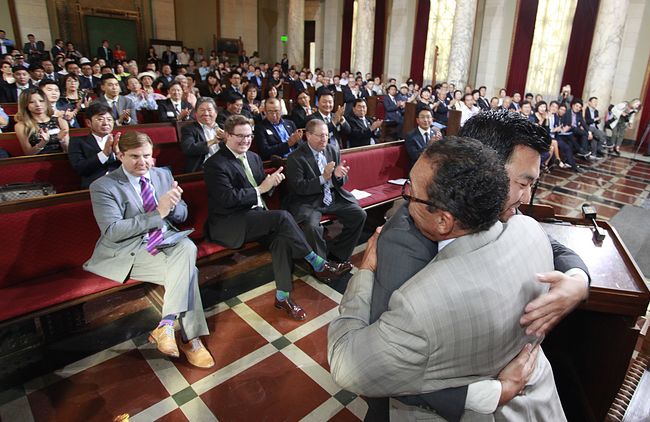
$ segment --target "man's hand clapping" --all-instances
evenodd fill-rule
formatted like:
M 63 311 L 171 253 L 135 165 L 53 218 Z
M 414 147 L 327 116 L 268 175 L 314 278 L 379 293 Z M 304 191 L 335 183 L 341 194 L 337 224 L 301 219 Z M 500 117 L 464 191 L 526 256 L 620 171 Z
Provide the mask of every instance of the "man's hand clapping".
M 323 171 L 322 175 L 323 177 L 326 181 L 331 179 L 333 173 L 336 165 L 334 161 L 330 161 L 332 162 L 328 162 Z
M 174 181 L 170 190 L 160 197 L 157 208 L 157 210 L 160 214 L 162 218 L 167 217 L 171 211 L 179 202 L 181 198 L 183 191 L 176 181 Z
M 348 163 L 344 160 L 343 159 L 342 163 L 337 166 L 334 170 L 334 176 L 340 179 L 346 176 L 347 176 L 348 173 L 350 169 L 351 168 L 345 164 Z
M 265 179 L 258 187 L 260 193 L 265 193 L 269 191 L 277 186 L 285 179 L 285 175 L 282 172 L 284 167 L 279 167 L 274 173 L 267 175 Z

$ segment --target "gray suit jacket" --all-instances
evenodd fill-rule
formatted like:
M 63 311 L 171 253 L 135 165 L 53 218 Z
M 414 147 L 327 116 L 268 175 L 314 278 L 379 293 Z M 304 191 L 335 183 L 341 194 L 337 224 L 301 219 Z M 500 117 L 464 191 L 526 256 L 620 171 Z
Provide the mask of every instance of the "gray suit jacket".
M 126 125 L 134 125 L 138 124 L 136 108 L 132 100 L 122 95 L 118 95 L 117 106 L 118 113 L 122 113 L 126 109 L 130 109 L 130 122 Z M 101 103 L 110 107 L 104 95 L 102 93 L 95 101 L 101 102 Z
M 130 183 L 121 167 L 95 181 L 90 186 L 90 190 L 93 212 L 101 233 L 92 256 L 84 265 L 85 270 L 119 282 L 125 281 L 134 263 L 136 252 L 145 242 L 145 237 L 151 229 L 162 228 L 166 222 L 171 230 L 165 235 L 176 229 L 169 223 L 182 223 L 187 217 L 187 205 L 182 199 L 164 220 L 156 210 L 145 214 L 141 198 Z M 157 200 L 172 187 L 173 178 L 169 170 L 152 167 L 149 172 Z
M 518 321 L 526 304 L 547 290 L 545 286 L 536 281 L 535 273 L 553 270 L 552 250 L 547 237 L 537 223 L 527 217 L 515 216 L 507 224 L 497 223 L 488 231 L 458 238 L 439 253 L 436 258 L 392 295 L 388 309 L 375 323 L 369 324 L 370 306 L 374 274 L 361 270 L 351 281 L 341 303 L 341 315 L 330 324 L 328 354 L 332 374 L 339 385 L 353 392 L 371 397 L 417 394 L 466 385 L 479 380 L 493 378 L 530 340 Z M 548 361 L 540 352 L 536 373 L 524 396 L 519 396 L 496 412 L 497 419 L 525 420 L 531 416 L 539 420 L 563 420 L 563 414 Z M 465 412 L 465 418 L 480 417 L 472 412 Z

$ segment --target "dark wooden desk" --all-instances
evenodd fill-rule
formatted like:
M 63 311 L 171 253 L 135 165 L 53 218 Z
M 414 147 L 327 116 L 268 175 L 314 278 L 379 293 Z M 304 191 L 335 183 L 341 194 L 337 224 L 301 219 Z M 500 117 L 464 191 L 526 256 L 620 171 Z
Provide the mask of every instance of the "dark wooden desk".
M 559 324 L 547 337 L 542 346 L 553 367 L 556 383 L 568 421 L 603 421 L 623 381 L 639 335 L 638 318 L 645 315 L 650 298 L 650 294 L 639 269 L 620 239 L 615 229 L 606 222 L 598 221 L 598 225 L 608 233 L 602 244 L 596 245 L 592 239 L 592 232 L 586 221 L 581 219 L 558 217 L 565 225 L 542 223 L 546 231 L 553 237 L 579 254 L 588 266 L 592 280 L 588 300 Z

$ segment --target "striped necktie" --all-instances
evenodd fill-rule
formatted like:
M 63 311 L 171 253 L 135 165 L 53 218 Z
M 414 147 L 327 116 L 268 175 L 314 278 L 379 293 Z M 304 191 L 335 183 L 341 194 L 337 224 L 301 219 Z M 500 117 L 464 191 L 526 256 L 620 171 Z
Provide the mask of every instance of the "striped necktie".
M 331 179 L 327 180 L 323 186 L 323 204 L 326 206 L 330 206 L 332 202 L 331 183 Z M 322 175 L 327 164 L 327 160 L 323 152 L 320 152 L 317 154 L 318 158 L 318 167 Z
M 140 179 L 140 184 L 141 190 L 140 194 L 143 202 L 143 207 L 146 213 L 154 211 L 157 206 L 153 191 L 148 179 L 143 176 Z M 155 255 L 160 251 L 156 248 L 163 240 L 163 234 L 161 229 L 151 229 L 148 234 L 148 239 L 146 249 L 151 255 Z

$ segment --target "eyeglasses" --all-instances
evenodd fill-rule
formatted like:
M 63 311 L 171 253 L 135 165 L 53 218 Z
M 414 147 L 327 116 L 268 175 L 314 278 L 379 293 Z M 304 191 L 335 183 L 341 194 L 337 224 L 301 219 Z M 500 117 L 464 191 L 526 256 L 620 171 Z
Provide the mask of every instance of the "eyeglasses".
M 253 134 L 229 134 L 232 136 L 236 137 L 238 140 L 251 139 L 253 138 Z
M 411 183 L 410 179 L 406 179 L 406 181 L 402 187 L 401 195 L 403 199 L 431 206 L 435 208 L 442 209 L 442 208 L 432 201 L 428 200 L 419 199 L 410 195 L 411 191 Z

